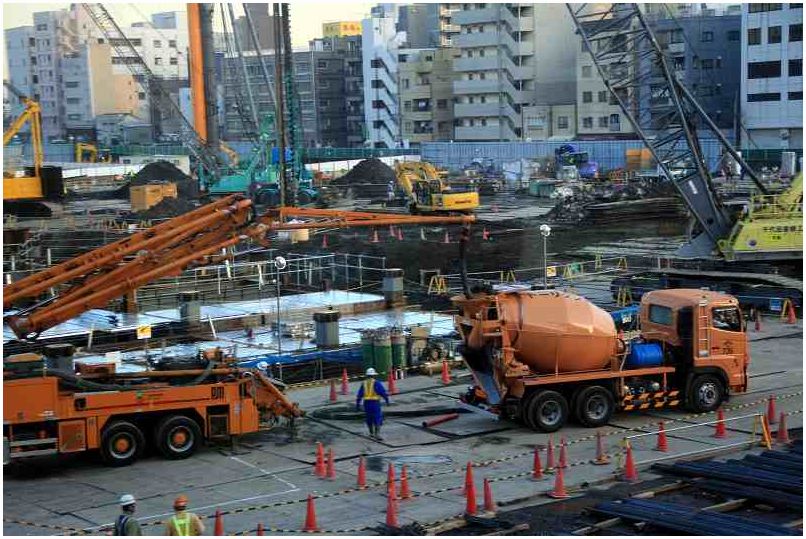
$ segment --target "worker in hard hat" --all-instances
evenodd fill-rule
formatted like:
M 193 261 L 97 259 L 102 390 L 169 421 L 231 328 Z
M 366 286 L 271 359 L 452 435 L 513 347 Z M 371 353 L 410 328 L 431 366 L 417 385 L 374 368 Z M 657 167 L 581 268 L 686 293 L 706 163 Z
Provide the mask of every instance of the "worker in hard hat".
M 382 383 L 376 379 L 377 373 L 374 368 L 371 367 L 366 370 L 366 377 L 358 391 L 356 401 L 356 410 L 360 410 L 361 403 L 363 399 L 366 422 L 371 437 L 381 441 L 380 431 L 383 419 L 380 400 L 382 397 L 389 406 L 389 397 Z
M 204 535 L 205 528 L 200 518 L 195 514 L 187 511 L 188 500 L 186 496 L 182 495 L 175 499 L 173 507 L 175 515 L 166 522 L 165 535 L 170 536 L 199 536 Z
M 116 519 L 114 527 L 114 536 L 142 536 L 142 530 L 138 521 L 133 517 L 136 509 L 136 501 L 133 495 L 129 494 L 125 494 L 120 497 L 119 504 L 121 509 L 121 513 Z

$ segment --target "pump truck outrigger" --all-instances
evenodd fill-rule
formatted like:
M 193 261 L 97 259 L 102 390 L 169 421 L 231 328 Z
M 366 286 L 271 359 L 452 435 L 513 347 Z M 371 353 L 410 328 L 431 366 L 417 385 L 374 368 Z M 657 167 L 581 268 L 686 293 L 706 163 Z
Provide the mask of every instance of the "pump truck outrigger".
M 626 343 L 618 337 L 614 323 L 608 313 L 581 297 L 556 291 L 503 291 L 496 294 L 479 294 L 453 298 L 462 313 L 456 317 L 456 326 L 463 340 L 463 356 L 474 377 L 475 385 L 462 399 L 466 402 L 523 422 L 532 429 L 547 432 L 559 430 L 571 416 L 585 427 L 598 427 L 606 424 L 616 410 L 645 410 L 681 405 L 695 412 L 715 411 L 731 392 L 747 391 L 749 358 L 746 332 L 738 301 L 732 296 L 704 290 L 676 289 L 655 291 L 644 294 L 640 308 L 641 335 Z

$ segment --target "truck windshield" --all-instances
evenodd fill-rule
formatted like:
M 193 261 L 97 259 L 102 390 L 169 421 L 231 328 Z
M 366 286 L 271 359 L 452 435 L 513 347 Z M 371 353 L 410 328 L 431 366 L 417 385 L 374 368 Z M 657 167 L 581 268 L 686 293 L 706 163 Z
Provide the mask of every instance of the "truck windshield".
M 742 331 L 742 326 L 740 314 L 738 308 L 734 307 L 728 307 L 724 308 L 714 308 L 712 311 L 712 324 L 714 328 L 724 330 L 738 332 Z
M 649 312 L 649 320 L 654 323 L 664 325 L 672 325 L 673 322 L 672 309 L 668 307 L 657 305 L 650 305 Z

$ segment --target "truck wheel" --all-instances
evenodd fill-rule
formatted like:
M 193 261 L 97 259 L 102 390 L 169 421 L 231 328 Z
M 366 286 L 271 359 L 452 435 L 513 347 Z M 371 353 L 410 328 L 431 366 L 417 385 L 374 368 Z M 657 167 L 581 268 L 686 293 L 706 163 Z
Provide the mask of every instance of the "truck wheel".
M 583 426 L 590 427 L 600 427 L 606 424 L 610 419 L 614 411 L 615 405 L 613 397 L 610 392 L 601 386 L 591 386 L 581 389 L 575 400 L 575 414 L 576 418 Z
M 558 392 L 549 390 L 545 390 L 533 394 L 529 401 L 524 419 L 529 426 L 535 430 L 546 432 L 553 432 L 558 430 L 563 427 L 568 418 L 569 408 L 566 398 Z
M 200 428 L 195 421 L 185 416 L 177 415 L 164 417 L 155 427 L 155 439 L 157 447 L 166 458 L 173 459 L 183 459 L 191 456 L 196 450 L 202 438 Z
M 695 377 L 689 388 L 687 399 L 688 408 L 692 411 L 698 413 L 715 411 L 723 401 L 725 394 L 725 390 L 722 382 L 717 376 L 709 374 L 705 374 Z
M 118 467 L 128 465 L 134 462 L 142 455 L 145 445 L 145 439 L 141 430 L 135 425 L 129 422 L 123 421 L 115 421 L 106 427 L 103 432 L 100 449 L 102 458 L 107 465 Z

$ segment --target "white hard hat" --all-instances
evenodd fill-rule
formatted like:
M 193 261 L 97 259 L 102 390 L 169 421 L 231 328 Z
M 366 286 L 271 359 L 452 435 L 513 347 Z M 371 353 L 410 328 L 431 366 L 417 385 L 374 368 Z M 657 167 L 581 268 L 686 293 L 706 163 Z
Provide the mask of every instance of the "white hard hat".
M 366 376 L 376 376 L 377 374 L 377 373 L 374 368 L 371 367 L 366 370 Z
M 126 506 L 131 505 L 136 503 L 136 501 L 133 495 L 129 494 L 126 494 L 122 495 L 119 501 L 120 506 Z

